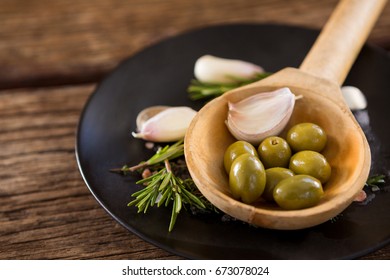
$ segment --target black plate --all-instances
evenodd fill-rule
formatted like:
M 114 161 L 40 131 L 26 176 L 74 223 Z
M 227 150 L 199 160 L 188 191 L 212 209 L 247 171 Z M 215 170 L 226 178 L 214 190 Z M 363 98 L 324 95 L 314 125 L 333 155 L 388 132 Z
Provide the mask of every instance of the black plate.
M 256 228 L 238 221 L 225 220 L 219 215 L 192 215 L 186 212 L 180 214 L 173 232 L 167 233 L 171 210 L 153 208 L 146 214 L 137 214 L 135 207 L 127 207 L 131 194 L 139 188 L 135 183 L 135 178 L 122 176 L 108 172 L 110 168 L 121 167 L 124 163 L 135 164 L 148 158 L 151 154 L 144 146 L 144 141 L 131 138 L 130 132 L 135 130 L 135 118 L 140 110 L 153 105 L 187 105 L 199 109 L 203 103 L 194 103 L 187 98 L 186 89 L 193 76 L 193 66 L 197 58 L 207 53 L 222 57 L 242 59 L 262 66 L 268 71 L 276 71 L 288 66 L 298 67 L 317 36 L 319 32 L 298 27 L 271 25 L 249 25 L 245 24 L 209 27 L 168 39 L 141 52 L 125 61 L 103 81 L 92 95 L 82 114 L 78 129 L 76 153 L 79 166 L 85 182 L 96 199 L 111 216 L 126 228 L 147 241 L 166 250 L 184 257 L 199 259 L 331 259 L 356 258 L 378 249 L 390 241 L 390 194 L 385 189 L 375 193 L 368 190 L 371 201 L 365 205 L 354 203 L 334 222 L 329 222 L 310 229 L 293 231 L 279 231 Z M 390 96 L 388 92 L 390 88 L 390 58 L 384 51 L 365 45 L 345 84 L 357 86 L 367 95 L 369 109 L 357 113 L 357 119 L 361 122 L 371 146 L 373 157 L 372 173 L 385 174 L 390 170 L 390 134 L 386 124 L 390 117 Z

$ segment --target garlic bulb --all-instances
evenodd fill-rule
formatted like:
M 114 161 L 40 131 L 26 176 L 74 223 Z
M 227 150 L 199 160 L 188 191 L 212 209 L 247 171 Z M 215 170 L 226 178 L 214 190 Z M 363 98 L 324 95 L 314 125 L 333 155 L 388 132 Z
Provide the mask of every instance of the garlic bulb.
M 226 124 L 229 130 L 237 140 L 243 140 L 252 143 L 253 145 L 257 145 L 264 139 L 269 136 L 278 135 L 286 125 L 290 118 L 295 104 L 295 95 L 291 92 L 289 88 L 283 88 L 270 92 L 266 92 L 257 94 L 235 103 L 228 103 L 228 114 Z
M 340 88 L 343 95 L 344 99 L 351 110 L 361 110 L 366 108 L 367 106 L 367 101 L 364 95 L 361 90 L 355 87 L 351 86 L 344 86 Z
M 202 82 L 207 83 L 228 83 L 237 82 L 237 79 L 249 79 L 253 78 L 258 74 L 264 72 L 263 68 L 254 64 L 242 60 L 228 59 L 222 58 L 210 55 L 205 55 L 197 59 L 194 68 L 194 74 L 197 79 Z
M 191 108 L 182 106 L 180 107 L 153 106 L 145 109 L 138 114 L 137 121 L 137 133 L 132 133 L 133 137 L 155 142 L 168 142 L 177 141 L 183 138 L 190 123 L 197 112 Z

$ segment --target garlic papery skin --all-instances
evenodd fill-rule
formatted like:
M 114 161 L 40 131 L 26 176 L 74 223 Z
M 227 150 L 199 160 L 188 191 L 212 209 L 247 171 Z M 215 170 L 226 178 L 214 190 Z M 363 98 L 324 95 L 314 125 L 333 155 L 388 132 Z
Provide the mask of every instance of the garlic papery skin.
M 255 145 L 257 145 L 268 136 L 274 136 L 280 134 L 287 124 L 293 111 L 295 103 L 295 95 L 291 92 L 289 88 L 282 88 L 274 91 L 259 93 L 244 99 L 236 103 L 228 103 L 228 114 L 226 124 L 232 135 L 238 140 L 243 140 Z
M 184 138 L 185 133 L 190 123 L 196 114 L 198 112 L 188 107 L 183 106 L 179 107 L 170 107 L 159 112 L 143 122 L 142 126 L 137 129 L 139 131 L 136 133 L 132 133 L 133 137 L 142 139 L 154 142 L 170 142 L 177 141 Z
M 237 79 L 250 79 L 255 78 L 256 74 L 259 74 L 264 72 L 263 68 L 259 66 L 245 61 L 234 59 L 230 59 L 222 58 L 210 55 L 204 55 L 195 61 L 194 72 L 195 78 L 200 81 L 206 83 L 218 83 L 227 84 L 237 82 Z
M 367 101 L 365 96 L 361 90 L 360 89 L 353 86 L 342 86 L 341 89 L 342 94 L 350 110 L 362 110 L 366 108 L 367 106 Z

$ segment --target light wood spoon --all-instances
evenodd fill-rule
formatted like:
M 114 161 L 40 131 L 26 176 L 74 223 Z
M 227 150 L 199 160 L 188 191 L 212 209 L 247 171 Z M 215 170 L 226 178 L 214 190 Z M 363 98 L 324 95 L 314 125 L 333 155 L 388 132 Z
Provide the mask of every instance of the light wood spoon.
M 185 156 L 188 168 L 195 183 L 204 196 L 213 204 L 224 212 L 236 218 L 258 226 L 274 229 L 302 229 L 320 224 L 336 216 L 349 206 L 363 187 L 369 174 L 371 160 L 370 149 L 364 134 L 342 97 L 340 87 L 362 47 L 387 0 L 342 0 L 337 6 L 318 38 L 299 69 L 286 68 L 261 81 L 228 92 L 210 102 L 201 109 L 188 128 L 185 138 Z M 328 136 L 328 143 L 323 153 L 332 167 L 332 176 L 324 187 L 324 196 L 319 204 L 310 208 L 299 210 L 283 210 L 274 205 L 263 202 L 248 205 L 234 199 L 229 191 L 228 178 L 223 166 L 223 158 L 226 148 L 235 141 L 225 125 L 229 102 L 236 102 L 254 94 L 274 90 L 283 87 L 289 87 L 294 94 L 303 96 L 295 105 L 294 112 L 286 129 L 297 123 L 304 122 L 313 122 L 323 127 Z

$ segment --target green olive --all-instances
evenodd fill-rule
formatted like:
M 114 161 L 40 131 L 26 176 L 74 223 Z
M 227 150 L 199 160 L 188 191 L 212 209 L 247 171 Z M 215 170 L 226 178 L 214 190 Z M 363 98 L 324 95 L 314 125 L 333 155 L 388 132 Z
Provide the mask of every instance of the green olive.
M 285 179 L 279 182 L 275 187 L 273 195 L 276 202 L 281 208 L 289 210 L 294 210 L 306 208 L 311 207 L 319 203 L 320 200 L 323 195 L 323 190 L 321 182 L 315 178 L 311 176 L 307 175 L 296 175 Z
M 245 141 L 237 141 L 233 143 L 226 149 L 224 156 L 224 166 L 227 173 L 229 174 L 233 161 L 239 156 L 245 153 L 247 153 L 257 157 L 258 155 L 255 147 L 251 144 Z
M 283 138 L 275 136 L 270 136 L 272 137 L 268 137 L 262 141 L 258 148 L 258 153 L 260 159 L 266 168 L 277 167 L 287 167 L 291 156 L 291 150 L 287 142 Z
M 320 152 L 323 150 L 327 142 L 327 136 L 324 130 L 319 126 L 315 124 L 311 123 L 301 123 L 296 125 L 289 129 L 287 133 L 286 139 L 292 150 L 296 152 L 306 150 L 310 150 Z
M 331 175 L 331 168 L 328 162 L 325 157 L 321 154 L 317 152 L 311 151 L 302 151 L 293 155 L 290 160 L 289 169 L 291 170 L 296 174 L 304 174 L 312 176 L 320 180 L 322 184 L 326 183 L 329 179 Z
M 245 203 L 252 203 L 258 199 L 262 194 L 264 190 L 265 186 L 266 178 L 264 167 L 260 160 L 256 157 L 248 153 L 244 153 L 235 159 L 232 164 L 229 175 L 229 184 L 231 192 L 234 198 L 238 200 L 241 199 Z
M 265 170 L 266 176 L 266 183 L 264 191 L 262 195 L 262 197 L 268 201 L 274 201 L 273 195 L 273 191 L 276 185 L 281 181 L 287 178 L 294 176 L 294 173 L 290 170 L 286 168 L 278 167 L 274 167 Z

